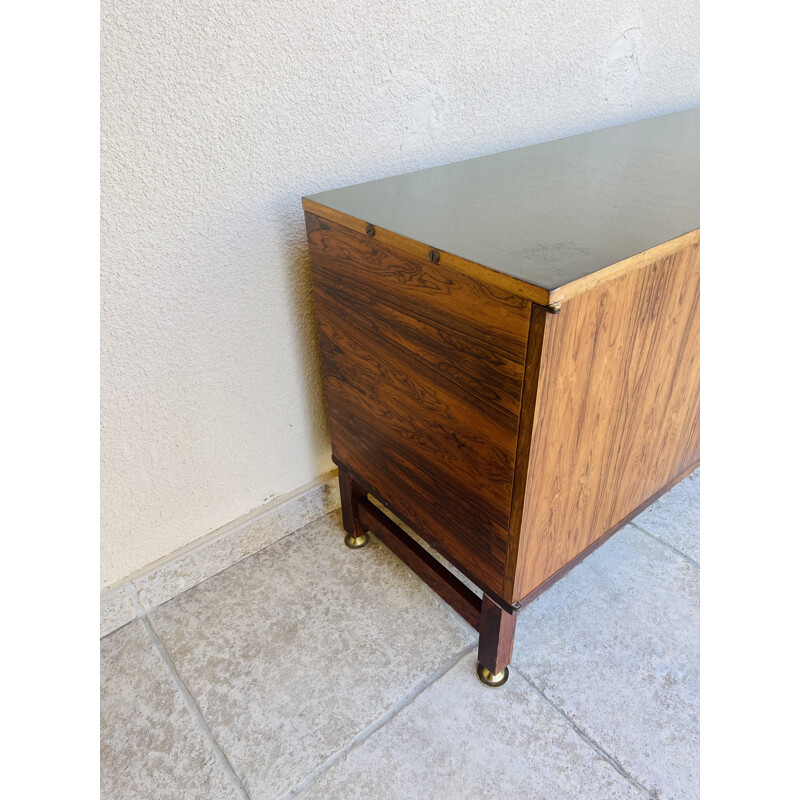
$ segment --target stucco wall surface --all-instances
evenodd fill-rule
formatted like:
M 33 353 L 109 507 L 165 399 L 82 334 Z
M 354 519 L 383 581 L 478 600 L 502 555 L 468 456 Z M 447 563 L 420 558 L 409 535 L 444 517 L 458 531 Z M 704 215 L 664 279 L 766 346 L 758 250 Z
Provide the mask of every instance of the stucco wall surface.
M 699 104 L 697 0 L 535 0 L 531 2 L 426 0 L 392 4 L 366 0 L 205 0 L 104 0 L 102 8 L 102 487 L 101 586 L 107 586 L 277 496 L 289 492 L 331 468 L 300 202 L 301 195 L 682 109 Z

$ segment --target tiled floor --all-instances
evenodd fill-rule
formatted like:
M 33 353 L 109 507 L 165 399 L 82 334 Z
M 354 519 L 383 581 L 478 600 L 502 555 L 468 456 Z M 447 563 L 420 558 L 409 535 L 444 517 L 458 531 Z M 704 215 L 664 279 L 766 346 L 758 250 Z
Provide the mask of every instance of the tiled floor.
M 356 799 L 543 798 L 656 798 L 690 800 L 699 796 L 698 628 L 699 472 L 677 486 L 521 613 L 510 680 L 501 690 L 484 687 L 474 674 L 477 634 L 374 539 L 360 552 L 344 548 L 338 512 L 312 523 L 102 639 L 101 781 L 103 797 L 112 800 L 176 798 L 352 798 Z

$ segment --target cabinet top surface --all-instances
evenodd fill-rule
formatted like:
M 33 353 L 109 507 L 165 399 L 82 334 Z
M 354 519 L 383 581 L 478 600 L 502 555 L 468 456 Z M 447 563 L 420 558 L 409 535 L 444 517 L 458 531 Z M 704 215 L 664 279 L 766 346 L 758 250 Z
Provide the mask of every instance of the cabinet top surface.
M 319 204 L 550 291 L 699 228 L 699 109 L 692 109 L 494 154 L 310 195 L 309 199 Z

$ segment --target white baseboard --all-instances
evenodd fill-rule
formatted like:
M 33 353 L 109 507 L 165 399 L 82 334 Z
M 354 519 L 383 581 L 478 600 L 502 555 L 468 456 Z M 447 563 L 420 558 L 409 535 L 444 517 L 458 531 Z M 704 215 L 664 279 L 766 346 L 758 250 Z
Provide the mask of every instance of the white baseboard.
M 280 498 L 211 533 L 192 544 L 130 576 L 100 596 L 100 637 L 105 636 L 155 607 L 165 602 L 315 520 L 340 506 L 337 477 L 334 472 L 321 477 L 312 484 Z

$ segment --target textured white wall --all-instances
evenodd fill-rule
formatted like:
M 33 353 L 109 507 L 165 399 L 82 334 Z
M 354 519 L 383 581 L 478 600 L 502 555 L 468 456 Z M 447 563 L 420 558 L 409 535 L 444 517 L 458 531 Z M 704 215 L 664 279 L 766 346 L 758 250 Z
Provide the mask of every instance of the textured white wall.
M 305 194 L 698 105 L 698 0 L 504 0 L 410 0 L 398 4 L 350 0 L 105 0 L 103 5 L 102 122 L 102 582 L 103 587 L 330 469 L 300 198 Z

